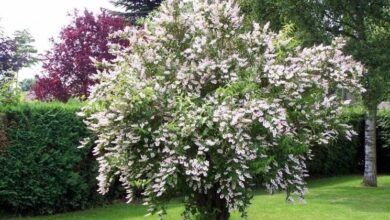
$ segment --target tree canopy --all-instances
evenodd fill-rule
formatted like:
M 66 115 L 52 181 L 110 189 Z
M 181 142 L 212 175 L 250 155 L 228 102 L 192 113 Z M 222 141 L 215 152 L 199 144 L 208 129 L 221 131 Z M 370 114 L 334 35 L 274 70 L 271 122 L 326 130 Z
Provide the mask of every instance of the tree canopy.
M 30 34 L 25 29 L 20 31 L 16 31 L 13 36 L 9 36 L 5 35 L 1 30 L 0 33 L 0 104 L 7 104 L 19 102 L 21 99 L 19 88 L 17 86 L 17 79 L 16 75 L 18 71 L 24 67 L 27 67 L 33 64 L 37 61 L 36 55 L 36 51 L 32 44 L 34 40 Z
M 362 94 L 364 103 L 367 109 L 366 134 L 366 155 L 366 171 L 369 171 L 370 181 L 365 181 L 366 185 L 376 186 L 376 160 L 375 151 L 376 145 L 375 134 L 377 107 L 380 102 L 387 99 L 390 93 L 390 10 L 390 2 L 386 0 L 313 0 L 306 1 L 280 0 L 273 1 L 262 0 L 240 0 L 246 12 L 253 19 L 264 22 L 270 19 L 276 30 L 280 30 L 282 26 L 291 23 L 296 27 L 294 35 L 299 37 L 302 45 L 311 45 L 314 43 L 329 43 L 331 39 L 337 36 L 343 36 L 347 41 L 347 45 L 345 51 L 364 64 L 366 73 L 363 82 L 367 91 Z M 267 13 L 272 14 L 269 17 Z
M 6 35 L 0 30 L 0 81 L 8 80 L 13 78 L 15 73 L 19 71 L 21 68 L 29 66 L 37 61 L 35 54 L 37 52 L 31 44 L 35 41 L 30 34 L 30 33 L 25 30 L 20 31 L 16 31 L 12 37 Z
M 73 19 L 70 24 L 63 28 L 59 35 L 59 40 L 52 40 L 53 46 L 45 55 L 43 62 L 43 68 L 48 74 L 38 78 L 34 88 L 35 93 L 38 99 L 43 100 L 50 100 L 55 99 L 63 101 L 67 101 L 70 97 L 86 98 L 89 94 L 88 88 L 96 82 L 91 76 L 97 73 L 97 68 L 93 63 L 91 57 L 99 61 L 105 60 L 110 61 L 116 57 L 109 52 L 110 39 L 114 42 L 118 41 L 109 37 L 114 32 L 125 29 L 126 23 L 123 18 L 110 15 L 105 10 L 96 16 L 91 12 L 86 10 L 80 15 L 76 10 L 73 15 Z M 122 46 L 126 44 L 126 41 L 121 41 Z
M 137 19 L 145 17 L 153 10 L 155 9 L 161 4 L 162 0 L 111 0 L 114 5 L 124 9 L 125 12 L 115 12 L 115 14 L 118 14 L 125 17 L 134 23 Z

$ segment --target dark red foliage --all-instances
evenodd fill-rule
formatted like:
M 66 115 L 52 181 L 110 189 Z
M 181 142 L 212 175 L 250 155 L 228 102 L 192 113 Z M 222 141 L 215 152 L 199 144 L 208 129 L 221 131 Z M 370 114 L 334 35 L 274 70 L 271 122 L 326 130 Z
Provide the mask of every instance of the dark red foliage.
M 60 77 L 54 74 L 51 74 L 50 77 L 45 77 L 39 78 L 38 77 L 37 82 L 34 86 L 34 91 L 37 98 L 41 100 L 54 100 L 54 99 L 65 102 L 70 98 L 70 95 L 64 87 L 60 80 Z
M 57 41 L 52 39 L 53 47 L 45 56 L 43 67 L 47 72 L 47 76 L 38 78 L 34 88 L 35 93 L 38 99 L 43 100 L 51 100 L 56 99 L 64 102 L 73 97 L 78 97 L 84 100 L 89 94 L 88 88 L 96 82 L 90 77 L 97 72 L 97 70 L 90 57 L 92 57 L 99 61 L 104 60 L 110 61 L 115 58 L 109 51 L 109 42 L 117 43 L 126 46 L 127 42 L 117 39 L 108 39 L 109 35 L 119 30 L 123 30 L 126 24 L 123 18 L 110 15 L 106 11 L 102 10 L 101 14 L 94 16 L 92 12 L 85 10 L 82 16 L 76 10 L 71 24 L 63 28 Z

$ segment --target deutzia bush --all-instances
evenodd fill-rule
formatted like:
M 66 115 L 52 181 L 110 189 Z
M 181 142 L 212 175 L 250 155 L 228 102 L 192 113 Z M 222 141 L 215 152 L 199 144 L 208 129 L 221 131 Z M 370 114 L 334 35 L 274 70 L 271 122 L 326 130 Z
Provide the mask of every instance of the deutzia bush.
M 182 217 L 189 218 L 193 213 L 204 219 L 227 219 L 233 209 L 239 210 L 244 217 L 251 198 L 250 187 L 260 178 L 270 191 L 283 189 L 287 191 L 290 201 L 294 192 L 302 199 L 305 189 L 304 178 L 306 174 L 305 159 L 309 154 L 311 145 L 315 143 L 327 143 L 340 134 L 350 136 L 354 133 L 348 125 L 342 123 L 339 118 L 341 108 L 349 103 L 335 95 L 341 89 L 360 93 L 363 89 L 359 82 L 363 67 L 349 56 L 345 56 L 341 50 L 344 45 L 342 39 L 335 39 L 329 47 L 321 45 L 302 49 L 292 47 L 288 39 L 254 23 L 250 31 L 242 27 L 243 17 L 234 1 L 215 1 L 195 0 L 189 1 L 167 0 L 152 19 L 141 29 L 131 28 L 117 34 L 127 38 L 131 45 L 127 49 L 113 48 L 117 58 L 114 64 L 105 63 L 107 69 L 96 76 L 101 83 L 93 87 L 87 106 L 83 110 L 87 125 L 98 135 L 94 152 L 100 165 L 98 180 L 100 193 L 106 193 L 111 182 L 117 175 L 126 189 L 129 201 L 133 199 L 132 181 L 144 179 L 146 187 L 144 194 L 151 213 L 165 214 L 164 203 L 179 192 L 185 195 L 185 211 Z

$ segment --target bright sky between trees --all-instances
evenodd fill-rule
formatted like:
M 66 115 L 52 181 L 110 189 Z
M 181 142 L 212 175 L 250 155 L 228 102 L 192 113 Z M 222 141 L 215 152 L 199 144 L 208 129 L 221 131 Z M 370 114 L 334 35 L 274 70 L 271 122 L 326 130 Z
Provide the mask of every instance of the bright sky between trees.
M 43 53 L 52 46 L 48 38 L 57 37 L 62 27 L 66 25 L 70 22 L 70 17 L 66 15 L 74 9 L 82 10 L 87 9 L 94 12 L 99 12 L 100 8 L 104 8 L 113 9 L 114 6 L 111 4 L 109 0 L 0 0 L 0 26 L 7 35 L 11 35 L 16 30 L 26 29 L 31 33 L 35 40 L 34 45 L 38 51 L 38 53 Z M 42 74 L 41 63 L 39 63 L 33 67 L 22 69 L 19 73 L 19 80 L 33 77 L 37 74 Z

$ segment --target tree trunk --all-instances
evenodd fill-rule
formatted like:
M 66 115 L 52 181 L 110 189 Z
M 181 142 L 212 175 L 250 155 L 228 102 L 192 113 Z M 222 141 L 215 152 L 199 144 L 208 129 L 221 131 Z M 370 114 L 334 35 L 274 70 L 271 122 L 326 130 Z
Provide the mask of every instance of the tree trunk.
M 221 211 L 219 212 L 217 212 L 215 218 L 215 220 L 228 220 L 230 216 L 229 210 L 226 207 L 226 201 L 218 198 L 217 196 L 216 207 L 217 209 Z
M 377 113 L 375 109 L 369 109 L 367 112 L 365 122 L 365 162 L 364 177 L 363 182 L 365 186 L 377 187 L 377 172 L 376 149 L 376 115 Z
M 226 200 L 220 198 L 217 192 L 216 187 L 214 187 L 206 194 L 198 194 L 197 197 L 197 204 L 201 211 L 200 211 L 197 219 L 204 220 L 228 220 L 230 217 L 230 213 L 227 207 Z

